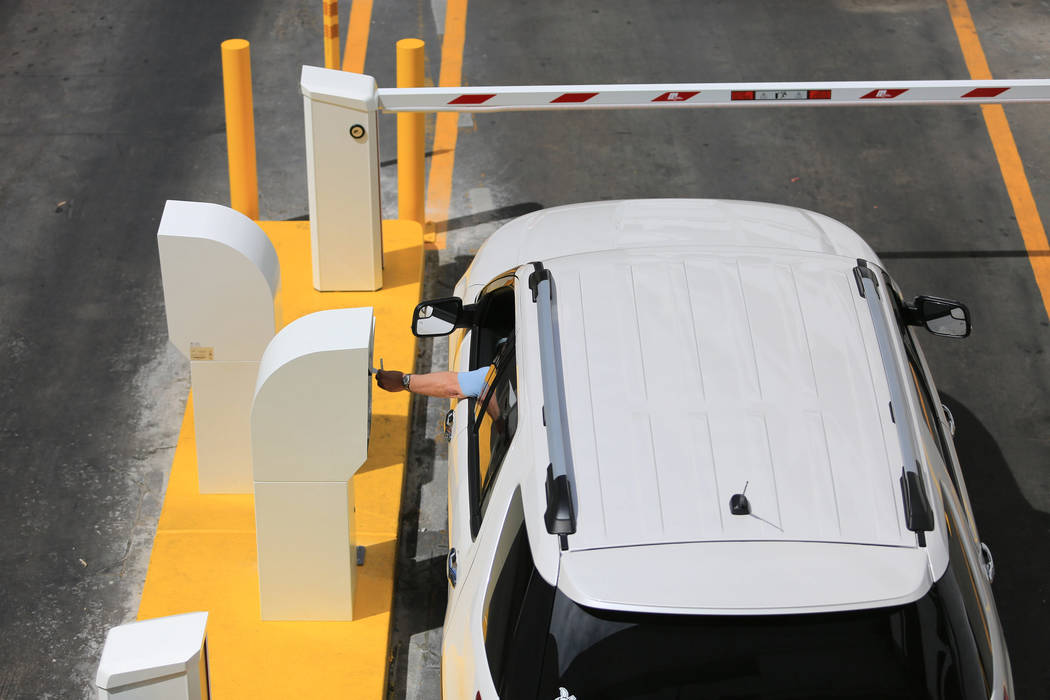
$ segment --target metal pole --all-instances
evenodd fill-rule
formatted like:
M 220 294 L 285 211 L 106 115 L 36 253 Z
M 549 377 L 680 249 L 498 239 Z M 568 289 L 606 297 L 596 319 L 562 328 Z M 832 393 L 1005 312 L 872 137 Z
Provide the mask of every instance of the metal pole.
M 325 68 L 339 70 L 340 66 L 338 0 L 323 0 L 323 36 Z
M 253 219 L 259 219 L 258 192 L 249 42 L 243 39 L 229 39 L 221 43 L 222 66 L 224 91 L 231 207 Z
M 397 114 L 398 203 L 398 215 L 400 219 L 418 222 L 421 227 L 425 227 L 424 194 L 424 115 L 420 113 Z M 396 83 L 398 88 L 423 87 L 424 43 L 421 39 L 407 38 L 398 41 L 396 45 Z

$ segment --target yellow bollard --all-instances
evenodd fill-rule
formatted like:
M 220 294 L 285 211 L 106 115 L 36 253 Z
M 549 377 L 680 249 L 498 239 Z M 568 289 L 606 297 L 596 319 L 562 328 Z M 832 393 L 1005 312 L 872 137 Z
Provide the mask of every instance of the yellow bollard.
M 259 219 L 258 192 L 249 41 L 242 39 L 229 39 L 221 43 L 230 190 L 231 207 L 253 219 Z
M 425 229 L 424 196 L 424 113 L 398 113 L 397 118 L 398 205 L 398 218 L 417 222 Z M 421 39 L 407 38 L 398 41 L 396 45 L 396 84 L 397 88 L 422 87 L 424 75 L 424 43 Z
M 323 0 L 323 35 L 325 68 L 339 70 L 340 66 L 338 0 Z

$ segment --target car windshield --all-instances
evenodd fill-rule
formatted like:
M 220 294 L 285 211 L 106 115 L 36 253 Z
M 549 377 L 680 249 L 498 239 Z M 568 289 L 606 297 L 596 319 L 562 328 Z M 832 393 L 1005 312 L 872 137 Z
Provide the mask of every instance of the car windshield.
M 551 700 L 574 697 L 578 700 L 800 700 L 804 698 L 892 698 L 934 700 L 970 700 L 990 698 L 994 673 L 991 637 L 956 528 L 951 527 L 949 566 L 923 597 L 906 605 L 852 611 L 783 615 L 675 615 L 612 611 L 579 605 L 538 574 L 523 525 L 495 582 L 484 628 L 489 669 L 502 700 Z M 955 522 L 948 511 L 946 523 Z
M 662 615 L 612 612 L 579 606 L 559 591 L 554 596 L 537 697 L 542 699 L 574 696 L 579 700 L 650 700 L 796 698 L 910 698 L 935 700 L 988 698 L 989 686 L 976 651 L 950 571 L 926 596 L 909 605 L 860 611 L 796 615 L 732 616 Z

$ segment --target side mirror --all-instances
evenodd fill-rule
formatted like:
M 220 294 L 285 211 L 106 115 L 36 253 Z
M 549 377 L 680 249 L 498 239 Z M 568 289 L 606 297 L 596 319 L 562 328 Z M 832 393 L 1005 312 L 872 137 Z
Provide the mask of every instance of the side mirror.
M 938 336 L 962 338 L 967 337 L 971 331 L 971 323 L 969 311 L 966 306 L 956 301 L 936 297 L 920 296 L 914 300 L 915 316 L 916 325 L 922 325 L 929 331 Z
M 473 306 L 464 307 L 461 299 L 456 297 L 438 299 L 425 301 L 417 305 L 413 314 L 412 333 L 418 337 L 431 337 L 448 335 L 457 328 L 464 327 L 469 327 L 472 319 Z

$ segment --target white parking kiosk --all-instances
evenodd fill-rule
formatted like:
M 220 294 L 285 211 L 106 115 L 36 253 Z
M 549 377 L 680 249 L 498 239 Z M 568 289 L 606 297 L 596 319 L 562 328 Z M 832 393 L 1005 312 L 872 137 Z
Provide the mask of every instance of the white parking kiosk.
M 206 637 L 207 612 L 196 612 L 135 622 L 109 629 L 96 676 L 99 700 L 206 700 L 210 699 Z
M 378 122 L 376 111 L 376 83 L 373 77 L 304 65 L 301 76 L 301 89 L 304 99 L 308 188 L 314 287 L 321 291 L 373 291 L 383 285 L 383 262 L 379 183 Z
M 201 202 L 167 201 L 157 234 L 169 335 L 172 342 L 190 362 L 200 493 L 250 493 L 252 489 L 249 418 L 260 358 L 275 332 L 274 300 L 280 283 L 277 253 L 268 237 L 254 221 L 229 207 Z
M 263 620 L 352 620 L 355 579 L 355 551 L 353 475 L 367 458 L 371 399 L 370 369 L 374 334 L 373 309 L 368 307 L 314 312 L 291 323 L 274 338 L 262 357 L 251 415 L 251 436 L 254 479 L 261 613 Z

